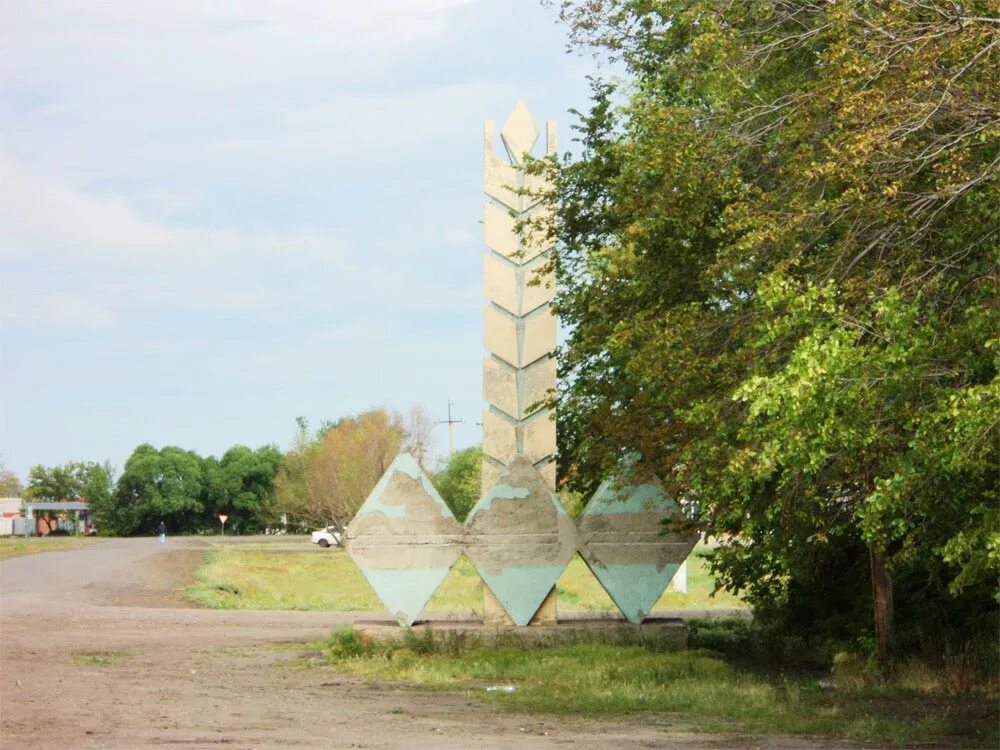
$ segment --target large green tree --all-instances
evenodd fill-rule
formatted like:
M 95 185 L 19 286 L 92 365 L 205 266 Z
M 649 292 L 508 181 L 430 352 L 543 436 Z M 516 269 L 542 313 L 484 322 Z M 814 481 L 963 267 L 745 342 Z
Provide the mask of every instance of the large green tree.
M 114 526 L 116 533 L 123 535 L 153 533 L 161 519 L 172 533 L 197 531 L 203 525 L 204 503 L 204 461 L 195 452 L 169 446 L 159 450 L 148 444 L 138 446 L 126 462 L 116 485 L 115 496 Z
M 115 531 L 113 519 L 114 510 L 115 468 L 108 462 L 101 464 L 92 464 L 83 481 L 81 492 L 83 496 L 89 504 L 94 526 L 99 535 L 112 535 Z
M 245 446 L 238 445 L 231 448 L 218 460 L 211 458 L 205 459 L 203 466 L 204 471 L 206 524 L 211 527 L 219 523 L 218 517 L 221 513 L 227 515 L 227 527 L 238 533 L 242 531 L 260 531 L 274 520 L 274 504 L 275 500 L 274 479 L 283 457 L 279 450 L 273 446 L 266 446 L 253 450 Z
M 605 0 L 562 4 L 573 42 L 621 61 L 628 73 L 625 87 L 595 82 L 593 107 L 580 120 L 581 156 L 534 165 L 555 180 L 549 199 L 556 221 L 530 227 L 559 239 L 557 308 L 572 331 L 561 356 L 560 444 L 563 472 L 576 487 L 591 487 L 630 451 L 639 450 L 680 496 L 697 505 L 704 530 L 727 538 L 714 560 L 725 585 L 746 591 L 759 610 L 809 630 L 824 627 L 854 636 L 867 618 L 883 661 L 888 655 L 897 614 L 913 639 L 950 619 L 944 613 L 987 611 L 1000 565 L 997 503 L 1000 444 L 998 229 L 1000 225 L 1000 19 L 995 2 L 718 3 L 711 0 Z

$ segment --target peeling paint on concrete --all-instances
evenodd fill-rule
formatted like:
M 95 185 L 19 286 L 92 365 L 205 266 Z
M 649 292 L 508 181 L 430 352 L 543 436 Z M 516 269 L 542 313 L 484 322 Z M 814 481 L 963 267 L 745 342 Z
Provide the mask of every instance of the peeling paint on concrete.
M 412 624 L 463 550 L 493 596 L 515 624 L 528 624 L 577 550 L 623 614 L 632 622 L 641 622 L 690 552 L 698 536 L 693 533 L 664 533 L 663 520 L 681 511 L 656 480 L 630 486 L 616 479 L 603 483 L 577 523 L 570 518 L 545 479 L 527 456 L 517 454 L 471 511 L 465 525 L 459 525 L 411 456 L 397 458 L 347 528 L 347 546 L 350 554 L 385 605 L 404 624 Z
M 615 478 L 602 483 L 579 519 L 580 549 L 583 559 L 620 610 L 630 621 L 641 622 L 692 550 L 698 538 L 695 532 L 667 532 L 662 522 L 672 517 L 682 518 L 680 507 L 655 478 L 640 484 L 629 484 L 627 479 Z M 633 473 L 633 461 L 622 472 L 627 476 Z
M 577 541 L 576 527 L 542 476 L 525 456 L 518 454 L 470 513 L 466 523 L 466 554 L 496 598 L 515 624 L 524 625 L 529 622 L 576 551 Z
M 347 551 L 386 607 L 402 624 L 412 624 L 461 553 L 462 528 L 412 456 L 402 453 L 395 459 L 346 529 Z
M 494 575 L 481 569 L 480 573 L 485 583 L 516 625 L 523 626 L 528 624 L 565 568 L 565 565 L 508 567 Z
M 678 569 L 678 564 L 667 565 L 662 568 L 656 565 L 640 564 L 611 564 L 599 567 L 590 566 L 592 571 L 624 616 L 631 622 L 638 623 L 648 614 Z

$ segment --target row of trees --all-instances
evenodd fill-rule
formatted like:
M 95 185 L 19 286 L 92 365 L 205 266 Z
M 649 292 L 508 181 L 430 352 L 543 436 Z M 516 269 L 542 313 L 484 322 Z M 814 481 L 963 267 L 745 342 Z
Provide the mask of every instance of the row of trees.
M 196 533 L 219 527 L 218 514 L 228 514 L 230 527 L 237 531 L 259 530 L 272 521 L 274 509 L 273 478 L 283 456 L 273 445 L 253 450 L 244 446 L 233 446 L 219 459 L 174 447 L 158 449 L 145 443 L 134 450 L 117 479 L 111 465 L 88 462 L 77 462 L 53 467 L 35 466 L 29 471 L 28 484 L 22 495 L 26 499 L 55 502 L 85 500 L 89 503 L 95 526 L 101 534 L 124 535 L 151 533 L 162 519 L 173 532 Z
M 199 456 L 196 452 L 170 446 L 159 449 L 147 444 L 138 446 L 125 463 L 119 477 L 108 463 L 78 462 L 53 467 L 33 466 L 22 496 L 37 501 L 88 501 L 98 533 L 124 536 L 151 533 L 162 519 L 173 533 L 203 533 L 219 530 L 219 515 L 227 515 L 227 528 L 236 533 L 258 533 L 268 527 L 300 528 L 331 525 L 344 527 L 397 454 L 403 450 L 411 452 L 426 469 L 432 423 L 423 409 L 415 406 L 406 416 L 378 409 L 321 424 L 315 431 L 300 417 L 294 447 L 283 455 L 274 445 L 253 449 L 240 445 L 230 448 L 220 458 Z M 457 513 L 464 515 L 479 496 L 479 449 L 467 449 L 446 460 L 439 473 L 443 493 Z
M 729 540 L 713 558 L 724 585 L 745 592 L 760 616 L 794 631 L 873 641 L 884 660 L 893 641 L 905 648 L 995 620 L 1000 543 L 1000 28 L 995 1 L 895 0 L 877 3 L 590 0 L 560 5 L 574 47 L 620 61 L 628 73 L 623 84 L 594 81 L 592 106 L 578 126 L 582 156 L 535 163 L 556 185 L 546 198 L 557 221 L 532 227 L 558 241 L 558 312 L 572 331 L 561 354 L 560 455 L 565 480 L 587 491 L 631 451 L 641 452 L 679 496 L 697 502 L 702 530 Z

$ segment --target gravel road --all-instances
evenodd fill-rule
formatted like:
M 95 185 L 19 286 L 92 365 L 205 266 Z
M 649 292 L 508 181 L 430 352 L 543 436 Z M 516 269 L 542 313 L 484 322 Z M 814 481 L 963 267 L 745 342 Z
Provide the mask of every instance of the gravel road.
M 382 618 L 376 613 L 212 611 L 191 607 L 178 596 L 210 544 L 195 538 L 172 538 L 163 546 L 152 538 L 100 540 L 83 548 L 0 560 L 0 746 L 5 750 L 61 748 L 289 748 L 474 748 L 478 750 L 570 747 L 589 749 L 630 746 L 705 750 L 712 748 L 847 748 L 850 743 L 818 743 L 787 737 L 748 738 L 694 733 L 666 716 L 645 715 L 627 720 L 522 715 L 454 693 L 431 692 L 390 684 L 370 684 L 340 675 L 328 667 L 297 668 L 298 653 L 274 645 L 324 638 L 335 627 L 360 619 Z M 107 665 L 87 656 L 96 653 L 115 654 Z

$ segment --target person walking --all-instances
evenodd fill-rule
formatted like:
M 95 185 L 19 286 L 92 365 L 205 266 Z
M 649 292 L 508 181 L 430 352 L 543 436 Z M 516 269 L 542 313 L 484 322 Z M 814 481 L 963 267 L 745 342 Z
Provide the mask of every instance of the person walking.
M 157 528 L 157 533 L 159 537 L 159 544 L 165 544 L 166 534 L 166 528 L 165 524 L 163 520 L 161 520 Z

